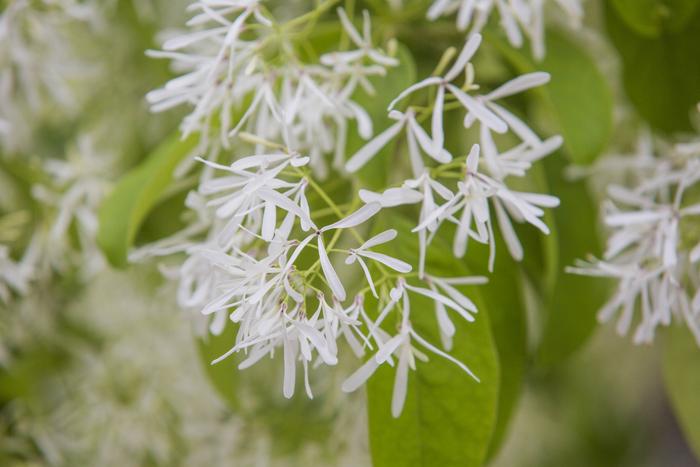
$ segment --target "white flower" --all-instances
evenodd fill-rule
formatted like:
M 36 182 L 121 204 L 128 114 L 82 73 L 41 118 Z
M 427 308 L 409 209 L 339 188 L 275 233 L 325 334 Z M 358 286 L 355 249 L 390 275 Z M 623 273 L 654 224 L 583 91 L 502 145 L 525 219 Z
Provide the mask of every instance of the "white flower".
M 533 53 L 538 60 L 544 57 L 544 8 L 545 0 L 434 0 L 427 12 L 427 19 L 434 21 L 440 17 L 457 13 L 456 21 L 458 29 L 463 30 L 470 29 L 470 33 L 479 33 L 487 23 L 493 11 L 497 11 L 500 18 L 499 22 L 511 44 L 515 47 L 521 47 L 523 43 L 523 33 L 529 37 Z M 573 26 L 578 26 L 583 16 L 583 10 L 579 0 L 555 0 L 561 9 L 567 14 Z
M 432 131 L 432 154 L 437 153 L 443 149 L 444 141 L 443 118 L 444 101 L 446 93 L 450 92 L 467 111 L 471 115 L 482 123 L 498 133 L 505 133 L 508 128 L 506 123 L 483 104 L 452 83 L 466 68 L 471 58 L 477 50 L 481 42 L 481 35 L 475 34 L 468 39 L 459 55 L 450 69 L 441 77 L 429 77 L 409 87 L 400 93 L 389 105 L 389 111 L 400 101 L 419 90 L 433 86 L 437 87 L 435 100 L 433 104 L 431 127 Z M 468 86 L 472 85 L 471 80 L 468 80 Z
M 401 280 L 391 292 L 391 300 L 374 323 L 372 335 L 378 347 L 377 353 L 345 380 L 341 388 L 347 392 L 352 392 L 361 386 L 376 370 L 382 363 L 388 363 L 393 366 L 392 353 L 398 360 L 392 399 L 391 413 L 395 417 L 399 417 L 402 411 L 408 389 L 408 369 L 416 370 L 415 358 L 428 362 L 428 357 L 413 345 L 414 341 L 426 349 L 446 359 L 455 364 L 478 382 L 480 380 L 465 365 L 423 339 L 412 327 L 410 321 L 411 306 L 408 291 L 424 295 L 457 311 L 466 319 L 473 321 L 473 317 L 458 304 L 449 298 L 431 290 L 411 286 Z M 390 337 L 378 327 L 386 316 L 400 300 L 402 304 L 402 320 L 398 335 Z M 460 294 L 461 298 L 467 299 Z
M 392 240 L 397 237 L 397 231 L 393 229 L 388 230 L 376 235 L 365 242 L 359 247 L 355 249 L 349 249 L 350 253 L 345 262 L 347 264 L 351 264 L 357 261 L 360 265 L 364 273 L 373 295 L 378 298 L 375 286 L 369 271 L 368 267 L 363 258 L 374 260 L 400 273 L 407 273 L 412 270 L 412 266 L 405 262 L 381 253 L 370 251 L 369 249 Z
M 23 296 L 28 293 L 33 272 L 32 266 L 27 260 L 27 256 L 23 259 L 19 261 L 13 260 L 10 255 L 10 251 L 7 246 L 0 244 L 0 301 L 7 303 L 10 301 L 12 291 Z
M 384 147 L 405 128 L 410 161 L 415 176 L 418 176 L 425 171 L 419 148 L 438 163 L 446 163 L 452 161 L 452 155 L 442 147 L 437 148 L 434 142 L 416 120 L 415 113 L 411 108 L 404 113 L 394 110 L 389 111 L 389 118 L 397 121 L 362 147 L 346 162 L 345 169 L 349 172 L 356 172 L 368 162 Z
M 337 12 L 344 30 L 348 35 L 351 40 L 359 49 L 343 52 L 333 52 L 325 54 L 320 57 L 320 61 L 323 65 L 339 67 L 345 66 L 368 59 L 377 64 L 387 67 L 397 66 L 399 63 L 397 59 L 386 55 L 378 49 L 373 48 L 371 37 L 371 19 L 368 11 L 363 9 L 363 27 L 362 34 L 359 33 L 350 20 L 343 8 L 338 8 Z
M 661 156 L 654 156 L 654 145 L 646 138 L 642 138 L 638 154 L 625 160 L 614 158 L 613 168 L 622 169 L 630 182 L 628 186 L 612 184 L 607 189 L 605 224 L 611 229 L 603 259 L 583 262 L 567 270 L 573 273 L 612 278 L 617 282 L 615 293 L 599 312 L 599 319 L 604 322 L 612 319 L 619 313 L 616 331 L 622 335 L 627 334 L 633 322 L 638 322 L 633 339 L 636 344 L 653 342 L 657 326 L 668 326 L 674 318 L 684 321 L 700 344 L 700 286 L 695 269 L 700 256 L 700 241 L 692 230 L 693 218 L 700 215 L 700 204 L 689 202 L 685 196 L 688 191 L 694 189 L 700 180 L 700 164 L 693 142 L 670 148 Z M 611 167 L 607 164 L 601 164 L 608 172 Z

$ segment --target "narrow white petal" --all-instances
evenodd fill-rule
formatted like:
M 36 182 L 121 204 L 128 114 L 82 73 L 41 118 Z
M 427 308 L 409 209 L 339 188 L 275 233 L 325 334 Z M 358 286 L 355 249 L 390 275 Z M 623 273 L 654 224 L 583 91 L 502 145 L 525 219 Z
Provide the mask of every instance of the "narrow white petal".
M 380 364 L 376 360 L 374 357 L 370 357 L 363 365 L 346 379 L 342 384 L 341 389 L 345 392 L 353 392 L 366 382 L 369 378 L 376 370 Z
M 360 199 L 366 203 L 378 203 L 383 207 L 392 207 L 407 204 L 414 204 L 420 202 L 423 198 L 422 193 L 408 188 L 400 187 L 395 188 L 390 188 L 381 193 L 377 193 L 362 189 L 359 192 Z
M 331 262 L 328 257 L 321 234 L 318 237 L 318 248 L 319 258 L 324 275 L 333 293 L 340 302 L 344 301 L 346 297 L 346 292 Z
M 402 351 L 397 368 L 393 390 L 391 411 L 394 418 L 398 418 L 400 415 L 404 406 L 407 392 L 408 380 L 408 368 L 411 349 L 407 344 Z
M 370 251 L 358 250 L 357 254 L 374 260 L 379 262 L 385 265 L 390 268 L 402 273 L 407 273 L 412 270 L 412 266 L 405 262 L 381 253 L 374 252 Z
M 412 93 L 423 88 L 433 85 L 442 83 L 443 79 L 439 77 L 430 77 L 421 81 L 410 86 L 400 93 L 388 106 L 388 110 L 392 110 L 397 103 Z
M 441 85 L 438 88 L 433 110 L 431 125 L 433 145 L 429 154 L 438 154 L 443 149 L 444 143 L 443 114 L 445 87 Z
M 508 129 L 508 127 L 504 121 L 490 110 L 483 104 L 467 94 L 456 86 L 448 83 L 447 88 L 460 102 L 469 112 L 473 113 L 476 118 L 481 122 L 486 125 L 494 131 L 498 133 L 505 133 Z
M 388 128 L 371 140 L 350 158 L 345 165 L 346 170 L 351 173 L 357 171 L 362 167 L 373 157 L 391 140 L 400 132 L 404 124 L 404 121 L 399 121 Z
M 505 83 L 484 97 L 490 100 L 494 100 L 513 95 L 534 87 L 537 87 L 548 83 L 550 79 L 549 73 L 543 72 L 534 72 L 519 76 Z
M 480 34 L 476 33 L 471 35 L 466 42 L 460 54 L 451 68 L 444 76 L 445 80 L 450 81 L 454 80 L 465 68 L 469 61 L 478 49 L 481 43 L 482 37 Z
M 343 229 L 355 227 L 363 223 L 378 213 L 381 209 L 381 205 L 378 203 L 368 203 L 344 218 L 334 223 L 324 227 L 320 230 L 323 232 L 334 229 Z
M 284 372 L 283 393 L 286 398 L 290 398 L 294 395 L 295 381 L 295 367 L 296 353 L 292 341 L 287 337 L 286 337 L 283 344 L 284 352 Z
M 427 349 L 440 356 L 459 366 L 462 370 L 469 374 L 472 378 L 478 382 L 480 382 L 480 380 L 468 367 L 458 360 L 446 353 L 442 351 L 428 342 L 419 335 L 413 331 L 411 331 L 411 336 L 419 343 Z
M 394 229 L 390 229 L 376 235 L 372 237 L 362 244 L 359 248 L 361 250 L 368 249 L 378 245 L 386 243 L 394 239 L 397 235 L 397 231 Z

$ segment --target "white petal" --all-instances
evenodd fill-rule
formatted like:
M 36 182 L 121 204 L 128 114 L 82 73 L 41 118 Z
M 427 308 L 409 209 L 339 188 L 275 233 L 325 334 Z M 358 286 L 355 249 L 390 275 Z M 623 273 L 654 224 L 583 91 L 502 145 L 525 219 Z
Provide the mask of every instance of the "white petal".
M 414 204 L 420 202 L 423 198 L 422 193 L 408 188 L 399 187 L 397 188 L 390 188 L 381 193 L 377 193 L 362 189 L 359 192 L 360 199 L 366 203 L 378 203 L 383 207 L 392 207 L 407 204 Z
M 445 80 L 450 81 L 454 80 L 465 68 L 467 64 L 479 47 L 482 39 L 481 34 L 475 33 L 477 34 L 472 34 L 466 42 L 456 61 L 450 69 L 444 76 Z
M 473 113 L 476 118 L 481 122 L 486 125 L 494 131 L 501 134 L 506 132 L 508 128 L 505 122 L 499 117 L 491 111 L 483 104 L 467 94 L 457 87 L 449 83 L 447 86 L 449 90 L 469 112 Z
M 490 100 L 494 100 L 513 95 L 528 89 L 546 84 L 550 79 L 549 73 L 543 72 L 534 72 L 519 76 L 505 83 L 484 97 Z
M 290 398 L 294 395 L 295 382 L 296 350 L 295 352 L 293 341 L 285 337 L 283 346 L 284 348 L 284 372 L 283 393 L 286 398 Z
M 405 346 L 400 356 L 394 382 L 391 411 L 394 418 L 398 418 L 402 411 L 406 399 L 408 380 L 408 367 L 411 349 L 407 346 Z
M 480 382 L 479 378 L 465 365 L 461 362 L 448 354 L 442 351 L 428 342 L 419 335 L 412 330 L 411 331 L 411 336 L 419 343 L 427 349 L 459 366 L 461 369 L 467 373 L 474 379 L 478 382 Z
M 361 250 L 368 249 L 378 245 L 386 243 L 394 239 L 397 235 L 397 231 L 394 229 L 390 229 L 376 235 L 372 237 L 362 244 L 359 248 Z
M 346 297 L 346 292 L 339 278 L 328 257 L 322 237 L 319 234 L 318 239 L 318 248 L 319 258 L 324 275 L 333 293 L 340 302 L 344 301 Z
M 439 77 L 430 77 L 410 86 L 400 93 L 388 106 L 388 110 L 392 110 L 397 103 L 404 98 L 414 92 L 423 88 L 433 85 L 442 83 L 443 79 Z
M 444 86 L 438 86 L 437 93 L 433 109 L 431 125 L 433 145 L 429 154 L 437 154 L 443 149 L 444 143 L 443 116 L 444 98 L 445 90 Z
M 375 372 L 379 365 L 379 364 L 374 357 L 370 357 L 365 363 L 342 383 L 341 389 L 345 392 L 353 392 L 366 382 L 369 377 Z
M 406 284 L 405 287 L 410 290 L 414 292 L 440 302 L 452 309 L 456 311 L 466 320 L 470 322 L 474 322 L 474 317 L 457 303 L 451 299 L 443 295 L 426 288 L 410 286 L 411 285 Z
M 388 128 L 371 140 L 350 158 L 345 165 L 346 170 L 351 173 L 357 171 L 362 167 L 374 156 L 391 140 L 400 132 L 404 124 L 404 121 L 399 121 Z
M 523 248 L 513 228 L 512 224 L 500 202 L 494 201 L 495 210 L 500 229 L 511 256 L 517 261 L 521 261 L 523 258 Z
M 381 205 L 378 203 L 368 203 L 344 218 L 334 223 L 324 227 L 320 230 L 323 232 L 334 229 L 343 229 L 355 227 L 363 223 L 375 215 L 381 210 Z
M 412 266 L 405 262 L 381 253 L 374 252 L 370 251 L 358 250 L 357 254 L 374 260 L 379 262 L 385 265 L 390 268 L 402 273 L 407 273 L 412 270 Z

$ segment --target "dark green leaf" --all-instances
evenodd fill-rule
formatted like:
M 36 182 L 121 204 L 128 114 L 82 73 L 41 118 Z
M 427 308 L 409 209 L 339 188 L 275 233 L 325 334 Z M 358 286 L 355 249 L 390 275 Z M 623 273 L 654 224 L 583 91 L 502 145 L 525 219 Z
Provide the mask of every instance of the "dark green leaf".
M 543 297 L 544 315 L 544 326 L 536 360 L 541 366 L 550 367 L 563 361 L 583 345 L 596 329 L 596 313 L 603 303 L 607 294 L 606 283 L 601 279 L 575 275 L 564 272 L 564 268 L 574 264 L 576 259 L 584 258 L 590 254 L 599 254 L 601 248 L 597 232 L 597 209 L 589 194 L 585 182 L 566 180 L 563 173 L 565 165 L 564 158 L 557 152 L 545 159 L 544 164 L 549 192 L 559 197 L 561 202 L 560 206 L 553 210 L 555 237 L 546 240 L 555 242 L 558 260 L 554 282 L 545 292 Z
M 235 409 L 239 407 L 238 397 L 237 397 L 239 377 L 238 363 L 236 358 L 232 357 L 226 359 L 212 366 L 211 362 L 219 357 L 229 350 L 235 343 L 236 327 L 232 325 L 227 325 L 222 334 L 217 336 L 208 333 L 206 336 L 197 338 L 197 346 L 203 367 L 212 385 L 221 397 L 231 408 Z
M 481 309 L 475 322 L 467 323 L 458 318 L 454 320 L 457 330 L 451 355 L 468 365 L 482 381 L 477 383 L 455 365 L 436 355 L 429 353 L 430 363 L 417 362 L 417 372 L 410 371 L 407 398 L 401 417 L 394 419 L 390 411 L 395 369 L 387 366 L 381 367 L 368 383 L 369 428 L 372 459 L 375 467 L 426 466 L 444 466 L 477 467 L 483 464 L 495 425 L 497 414 L 499 379 L 498 358 L 491 333 L 486 306 L 475 288 L 467 293 Z M 415 330 L 430 342 L 440 343 L 432 301 L 413 295 L 411 299 L 413 312 L 411 318 Z M 428 271 L 436 275 L 450 276 L 471 274 L 463 263 L 439 252 L 434 259 L 428 258 Z M 383 225 L 398 228 L 403 234 L 394 242 L 404 259 L 416 254 L 415 237 L 410 235 L 398 215 L 384 214 Z
M 618 10 L 608 3 L 606 10 L 606 24 L 608 33 L 619 53 L 622 61 L 623 84 L 627 95 L 639 114 L 655 128 L 665 132 L 683 131 L 691 129 L 689 114 L 700 99 L 700 18 L 700 9 L 695 8 L 695 14 L 689 18 L 683 29 L 675 31 L 663 31 L 656 37 L 645 37 L 632 28 L 621 18 Z
M 694 452 L 696 457 L 700 462 L 700 346 L 688 329 L 681 325 L 674 325 L 669 328 L 664 338 L 663 371 L 666 388 L 671 404 L 688 443 Z
M 683 29 L 694 15 L 700 5 L 700 0 L 612 0 L 611 2 L 619 15 L 632 30 L 641 35 L 651 37 L 658 37 L 664 30 L 673 31 L 678 31 Z
M 173 173 L 179 162 L 192 151 L 197 141 L 196 137 L 192 136 L 182 142 L 177 135 L 163 142 L 144 162 L 123 176 L 103 203 L 99 212 L 99 228 L 97 239 L 100 246 L 111 264 L 117 267 L 125 267 L 127 263 L 127 252 L 133 243 L 140 226 L 149 212 L 172 181 Z

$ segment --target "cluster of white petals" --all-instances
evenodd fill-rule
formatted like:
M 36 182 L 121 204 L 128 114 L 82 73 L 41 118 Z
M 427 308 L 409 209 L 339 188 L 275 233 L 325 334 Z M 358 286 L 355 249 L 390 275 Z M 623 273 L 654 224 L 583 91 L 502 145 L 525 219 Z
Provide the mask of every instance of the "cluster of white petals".
M 374 89 L 369 78 L 385 75 L 387 68 L 400 64 L 393 54 L 373 47 L 369 13 L 363 11 L 361 32 L 342 8 L 337 10 L 347 47 L 321 55 L 311 64 L 296 55 L 285 34 L 313 18 L 314 11 L 279 24 L 262 2 L 251 0 L 203 0 L 192 3 L 191 31 L 168 40 L 155 56 L 170 58 L 183 74 L 147 96 L 157 112 L 185 103 L 194 107 L 181 124 L 183 134 L 199 134 L 199 186 L 188 195 L 187 204 L 194 215 L 188 227 L 173 236 L 132 251 L 132 261 L 184 252 L 186 259 L 177 267 L 164 267 L 164 272 L 179 281 L 178 303 L 205 316 L 209 332 L 219 334 L 232 325 L 237 335 L 229 350 L 212 363 L 239 353 L 241 370 L 281 353 L 284 367 L 283 395 L 290 398 L 296 391 L 298 366 L 303 371 L 303 386 L 308 397 L 313 397 L 310 370 L 323 366 L 336 366 L 347 348 L 356 357 L 373 354 L 342 386 L 347 392 L 358 388 L 383 363 L 397 368 L 391 414 L 399 417 L 405 400 L 409 369 L 417 370 L 416 360 L 427 361 L 426 352 L 445 358 L 478 380 L 465 364 L 446 354 L 458 340 L 454 318 L 472 322 L 478 309 L 460 287 L 486 282 L 484 277 L 442 277 L 432 274 L 426 260 L 428 247 L 442 222 L 458 224 L 453 251 L 459 258 L 466 253 L 468 238 L 494 247 L 492 208 L 514 259 L 524 256 L 511 221 L 530 223 L 546 234 L 542 208 L 556 206 L 559 200 L 548 195 L 518 192 L 507 187 L 509 177 L 523 177 L 534 162 L 559 148 L 561 137 L 541 140 L 520 118 L 495 101 L 548 82 L 547 73 L 534 73 L 516 78 L 491 92 L 478 95 L 471 59 L 481 43 L 481 35 L 472 34 L 448 71 L 416 83 L 399 94 L 386 111 L 395 122 L 375 135 L 370 114 L 353 97 L 356 90 L 372 95 Z M 325 191 L 331 182 L 358 181 L 354 174 L 403 132 L 411 170 L 403 182 L 378 194 L 363 189 L 337 196 Z M 453 157 L 445 146 L 444 115 L 458 108 L 464 112 L 464 128 L 478 126 L 480 137 L 467 156 Z M 421 203 L 414 233 L 376 228 L 379 212 L 396 206 Z M 433 302 L 442 348 L 425 340 L 413 326 L 411 302 L 419 297 Z M 420 258 L 394 257 L 386 253 L 399 234 L 418 239 Z M 367 143 L 349 158 L 344 154 L 350 120 Z M 434 90 L 436 98 L 427 105 L 411 105 L 419 96 Z M 511 147 L 504 149 L 492 134 L 510 133 Z M 267 55 L 270 44 L 278 44 L 278 60 Z M 428 117 L 432 123 L 430 133 L 420 123 Z M 330 170 L 338 180 L 323 182 Z M 456 83 L 464 74 L 465 84 Z
M 542 59 L 545 54 L 545 40 L 544 33 L 546 0 L 433 0 L 427 14 L 429 20 L 434 21 L 441 17 L 456 14 L 456 22 L 458 29 L 472 33 L 479 33 L 488 22 L 492 14 L 497 11 L 499 18 L 499 23 L 511 45 L 518 48 L 522 47 L 526 39 L 530 41 L 533 55 L 538 59 Z M 583 8 L 580 0 L 553 0 L 567 16 L 573 26 L 578 26 L 583 18 Z
M 474 72 L 469 61 L 477 50 L 482 36 L 475 34 L 469 38 L 452 66 L 444 75 L 429 77 L 407 88 L 389 105 L 390 116 L 398 121 L 369 142 L 348 160 L 346 167 L 349 172 L 357 171 L 405 127 L 410 164 L 415 178 L 405 180 L 401 186 L 390 188 L 379 194 L 362 189 L 359 196 L 366 202 L 378 202 L 384 207 L 420 203 L 422 207 L 413 232 L 418 232 L 421 251 L 419 273 L 423 277 L 425 256 L 428 245 L 443 221 L 456 223 L 457 229 L 453 244 L 453 255 L 463 257 L 466 253 L 469 239 L 490 245 L 491 253 L 489 268 L 493 267 L 495 243 L 491 206 L 511 256 L 518 261 L 523 258 L 523 248 L 513 228 L 512 220 L 529 223 L 548 235 L 549 230 L 542 220 L 544 207 L 555 207 L 560 203 L 556 197 L 543 194 L 518 192 L 507 186 L 508 177 L 523 177 L 535 162 L 559 148 L 562 142 L 561 137 L 555 136 L 543 141 L 518 117 L 494 101 L 546 83 L 550 79 L 547 73 L 537 72 L 519 76 L 485 95 L 473 95 L 469 93 L 480 88 L 473 82 Z M 443 111 L 447 93 L 465 110 L 464 127 L 479 125 L 480 142 L 472 147 L 468 155 L 460 160 L 455 159 L 444 147 Z M 436 95 L 430 115 L 432 132 L 429 136 L 416 120 L 416 111 L 411 107 L 402 113 L 392 109 L 396 104 L 424 88 L 436 88 Z M 502 134 L 510 131 L 521 143 L 503 151 L 499 150 L 493 136 L 493 132 Z M 439 179 L 450 175 L 450 168 L 455 169 L 462 179 L 453 190 L 449 188 Z M 431 170 L 427 169 L 422 155 L 442 164 Z M 461 88 L 453 83 L 463 71 L 467 80 Z
M 256 0 L 236 0 L 218 1 L 205 0 L 194 2 L 189 9 L 195 14 L 188 23 L 194 30 L 171 38 L 164 43 L 162 51 L 150 51 L 150 56 L 172 59 L 174 69 L 182 73 L 163 87 L 148 94 L 147 98 L 154 111 L 161 111 L 185 104 L 193 107 L 181 124 L 183 135 L 194 133 L 201 135 L 200 151 L 215 157 L 220 148 L 229 148 L 232 140 L 243 131 L 268 140 L 286 139 L 289 147 L 309 155 L 311 165 L 320 177 L 324 177 L 329 169 L 325 156 L 331 154 L 335 166 L 339 167 L 344 158 L 349 122 L 355 120 L 361 137 L 368 138 L 372 135 L 372 122 L 364 109 L 353 100 L 353 95 L 359 87 L 370 95 L 375 92 L 369 78 L 386 75 L 386 68 L 398 65 L 398 60 L 371 44 L 370 16 L 365 11 L 362 33 L 358 31 L 342 9 L 338 9 L 338 15 L 353 48 L 346 51 L 330 52 L 322 55 L 317 63 L 305 64 L 286 40 L 283 32 L 293 21 L 279 25 L 264 12 L 263 2 Z M 280 55 L 271 60 L 265 53 Z
M 700 199 L 696 198 L 700 179 L 700 141 L 663 146 L 656 152 L 650 140 L 644 139 L 639 146 L 640 152 L 632 156 L 611 158 L 601 164 L 600 169 L 621 174 L 627 183 L 608 185 L 604 221 L 610 232 L 602 259 L 593 259 L 568 269 L 573 273 L 612 278 L 616 283 L 615 293 L 599 312 L 599 319 L 604 322 L 617 318 L 616 331 L 624 336 L 634 327 L 633 340 L 638 344 L 653 342 L 658 326 L 668 326 L 675 319 L 685 323 L 695 336 L 700 346 L 700 277 L 697 272 L 700 259 L 700 238 L 697 234 Z
M 18 151 L 28 144 L 30 138 L 31 122 L 49 112 L 52 105 L 60 107 L 65 116 L 74 114 L 79 108 L 80 83 L 84 83 L 86 78 L 95 74 L 95 68 L 75 53 L 72 42 L 68 39 L 71 29 L 94 21 L 97 16 L 95 6 L 71 0 L 43 0 L 36 2 L 25 0 L 12 0 L 0 13 L 0 103 L 0 148 L 9 152 Z

